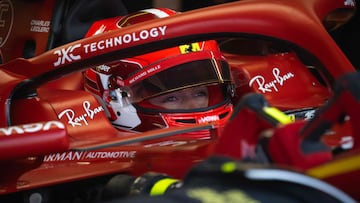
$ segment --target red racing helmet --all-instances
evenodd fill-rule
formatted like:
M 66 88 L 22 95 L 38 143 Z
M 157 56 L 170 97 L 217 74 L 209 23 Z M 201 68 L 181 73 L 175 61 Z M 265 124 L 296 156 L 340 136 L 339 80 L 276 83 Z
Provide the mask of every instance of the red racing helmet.
M 105 103 L 110 113 L 110 119 L 114 126 L 120 129 L 131 131 L 142 132 L 154 129 L 175 126 L 183 126 L 204 123 L 212 123 L 222 126 L 230 116 L 233 108 L 231 100 L 234 91 L 229 66 L 221 53 L 215 40 L 210 40 L 186 44 L 150 53 L 107 63 L 87 70 L 85 74 L 85 89 L 99 96 Z M 87 36 L 131 25 L 153 19 L 174 15 L 176 11 L 161 8 L 159 9 L 149 9 L 136 12 L 123 17 L 111 19 L 95 23 Z

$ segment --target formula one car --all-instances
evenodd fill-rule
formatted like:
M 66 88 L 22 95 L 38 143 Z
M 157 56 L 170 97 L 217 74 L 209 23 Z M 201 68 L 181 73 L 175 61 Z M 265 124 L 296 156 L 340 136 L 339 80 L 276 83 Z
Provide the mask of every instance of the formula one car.
M 116 174 L 122 173 L 137 176 L 149 171 L 162 172 L 178 178 L 183 177 L 192 165 L 205 159 L 213 153 L 221 153 L 219 149 L 214 151 L 214 143 L 222 136 L 236 134 L 220 130 L 210 122 L 191 126 L 168 128 L 139 133 L 120 131 L 113 127 L 105 112 L 105 108 L 100 100 L 92 94 L 83 90 L 83 78 L 82 71 L 108 62 L 200 40 L 217 39 L 231 66 L 236 88 L 234 103 L 241 101 L 246 94 L 253 92 L 262 94 L 272 107 L 276 107 L 286 113 L 295 121 L 309 120 L 315 115 L 315 111 L 334 95 L 332 86 L 336 80 L 345 74 L 355 72 L 354 68 L 331 37 L 329 31 L 346 22 L 354 14 L 355 6 L 354 1 L 338 1 L 328 2 L 319 0 L 307 1 L 276 1 L 249 0 L 230 3 L 186 12 L 165 18 L 156 19 L 56 46 L 49 40 L 47 52 L 43 42 L 38 44 L 45 35 L 47 39 L 53 39 L 49 32 L 40 33 L 36 31 L 52 29 L 47 22 L 55 20 L 47 13 L 43 16 L 44 22 L 36 21 L 28 36 L 35 36 L 32 57 L 27 59 L 19 58 L 19 51 L 12 52 L 15 42 L 6 41 L 11 36 L 21 35 L 9 29 L 3 36 L 1 50 L 4 64 L 0 68 L 2 78 L 0 88 L 1 96 L 0 101 L 1 109 L 0 122 L 2 143 L 0 149 L 1 164 L 0 193 L 4 198 L 24 198 L 28 201 L 39 196 L 44 200 L 85 198 L 90 199 Z M 247 146 L 243 153 L 235 155 L 239 159 L 251 157 L 254 148 L 258 141 L 260 131 L 276 127 L 277 123 L 268 122 L 264 128 L 257 128 L 257 124 L 249 126 L 244 125 L 241 136 L 244 142 L 236 142 L 231 149 L 237 151 Z M 349 121 L 326 132 L 336 134 L 334 144 L 328 135 L 325 143 L 337 147 L 341 146 L 343 138 L 353 138 Z M 323 156 L 293 166 L 305 170 L 331 160 L 329 154 L 326 150 Z M 210 131 L 211 136 L 196 139 L 179 135 L 190 132 L 205 131 Z M 0 4 L 8 11 L 14 12 L 15 1 L 4 1 Z M 3 15 L 13 23 L 12 15 Z M 274 162 L 285 163 L 273 157 Z M 55 2 L 47 1 L 53 8 Z M 222 146 L 228 145 L 231 141 L 226 141 Z M 356 150 L 356 145 L 350 150 Z

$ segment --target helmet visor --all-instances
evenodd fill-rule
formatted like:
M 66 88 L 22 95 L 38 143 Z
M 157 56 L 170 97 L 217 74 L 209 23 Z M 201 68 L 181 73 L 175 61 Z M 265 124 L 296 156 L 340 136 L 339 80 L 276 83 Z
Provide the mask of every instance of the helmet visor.
M 150 76 L 135 84 L 130 86 L 131 92 L 130 98 L 131 102 L 137 102 L 141 101 L 145 99 L 152 98 L 164 94 L 192 87 L 198 86 L 202 86 L 212 84 L 220 84 L 230 82 L 230 75 L 228 65 L 226 62 L 218 60 L 208 59 L 204 59 L 202 60 L 192 61 L 177 65 L 174 66 L 156 74 Z

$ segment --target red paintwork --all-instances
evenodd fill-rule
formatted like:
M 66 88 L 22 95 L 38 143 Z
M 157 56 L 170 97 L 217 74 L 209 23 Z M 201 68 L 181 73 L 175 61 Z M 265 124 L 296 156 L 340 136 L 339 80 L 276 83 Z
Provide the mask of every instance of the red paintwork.
M 27 37 L 34 35 L 38 44 L 35 58 L 21 59 L 20 51 L 11 48 L 22 47 L 16 43 L 23 43 L 18 20 L 20 4 L 16 6 L 14 28 L 10 35 L 13 39 L 1 47 L 3 59 L 7 63 L 0 66 L 1 75 L 0 86 L 0 127 L 58 120 L 65 124 L 69 141 L 69 152 L 62 148 L 57 153 L 34 157 L 2 161 L 0 181 L 0 194 L 4 194 L 115 173 L 126 173 L 138 175 L 150 170 L 164 172 L 177 177 L 182 177 L 191 166 L 212 154 L 216 136 L 210 139 L 201 139 L 181 138 L 181 135 L 124 145 L 115 145 L 122 141 L 150 137 L 163 133 L 182 129 L 167 129 L 141 134 L 135 134 L 117 131 L 108 120 L 103 108 L 97 99 L 89 93 L 81 90 L 82 80 L 81 70 L 112 60 L 176 45 L 184 41 L 204 39 L 215 37 L 228 37 L 249 35 L 262 36 L 284 40 L 306 50 L 326 67 L 329 83 L 346 73 L 355 72 L 354 68 L 323 26 L 322 21 L 328 13 L 338 8 L 354 9 L 354 6 L 345 6 L 343 0 L 334 1 L 318 0 L 279 0 L 275 1 L 263 0 L 246 0 L 187 12 L 164 19 L 154 20 L 80 40 L 46 51 L 44 41 L 49 33 L 36 33 L 28 32 L 28 27 L 23 25 Z M 246 70 L 248 78 L 233 78 L 247 84 L 252 77 L 259 75 L 269 78 L 273 77 L 272 67 L 277 66 L 286 68 L 283 73 L 292 72 L 295 77 L 278 92 L 264 94 L 271 104 L 284 110 L 319 106 L 332 95 L 332 90 L 318 85 L 316 80 L 308 73 L 303 65 L 296 60 L 297 56 L 291 53 L 280 55 L 272 55 L 264 57 L 248 57 L 238 58 L 227 54 L 234 72 Z M 156 36 L 104 48 L 95 45 L 106 40 L 127 36 L 136 36 L 142 31 L 154 30 L 158 31 Z M 255 124 L 249 125 L 243 116 L 244 126 L 242 133 L 251 146 L 257 141 L 258 131 Z M 49 19 L 53 2 L 47 1 L 42 5 L 35 5 L 43 19 Z M 39 95 L 31 98 L 12 98 L 13 94 L 19 91 L 29 90 L 36 89 Z M 26 79 L 44 80 L 39 83 L 24 89 L 19 84 Z M 232 150 L 236 151 L 236 143 L 225 139 L 223 146 L 234 143 Z M 19 147 L 8 149 L 7 154 L 15 154 Z M 33 17 L 27 16 L 23 22 L 27 26 Z M 44 146 L 44 142 L 40 144 L 27 149 Z M 218 135 L 218 129 L 212 129 L 214 135 Z M 251 90 L 258 91 L 258 87 L 253 85 Z M 306 84 L 315 84 L 309 88 Z M 47 80 L 55 80 L 46 84 Z M 240 158 L 248 154 L 240 154 Z M 48 71 L 54 71 L 52 76 Z M 230 134 L 220 134 L 226 137 Z
M 323 180 L 339 188 L 340 188 L 352 197 L 358 201 L 360 200 L 360 196 L 358 190 L 352 183 L 357 183 L 360 179 L 359 150 L 349 153 L 338 158 L 327 164 L 321 165 L 312 169 L 313 170 L 318 170 L 321 172 L 325 172 L 325 170 L 337 171 L 329 175 L 322 175 L 314 174 L 310 169 L 307 173 Z M 344 170 L 338 170 L 342 168 Z
M 264 94 L 268 101 L 274 106 L 284 111 L 289 110 L 307 108 L 312 106 L 315 107 L 321 106 L 331 95 L 331 89 L 321 85 L 317 79 L 309 72 L 307 68 L 298 58 L 294 53 L 280 53 L 264 56 L 243 56 L 226 54 L 226 56 L 232 66 L 235 78 L 240 77 L 235 81 L 241 81 L 241 84 L 238 84 L 238 91 L 240 95 L 249 91 Z M 266 84 L 270 84 L 275 81 L 273 88 L 272 86 L 267 87 Z
M 49 153 L 68 150 L 69 146 L 69 137 L 66 131 L 64 124 L 58 121 L 49 121 L 47 122 L 30 123 L 26 124 L 17 126 L 12 126 L 8 128 L 2 128 L 0 132 L 0 140 L 1 144 L 0 149 L 0 160 L 9 160 L 18 158 L 22 158 L 28 156 L 37 156 Z

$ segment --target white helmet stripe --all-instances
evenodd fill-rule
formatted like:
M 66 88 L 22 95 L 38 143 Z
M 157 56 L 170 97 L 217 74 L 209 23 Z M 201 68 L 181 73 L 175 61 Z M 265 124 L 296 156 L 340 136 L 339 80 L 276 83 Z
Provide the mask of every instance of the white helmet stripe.
M 159 17 L 160 18 L 168 17 L 170 15 L 165 12 L 159 9 L 153 8 L 151 9 L 146 9 L 141 11 L 143 11 L 151 13 Z

